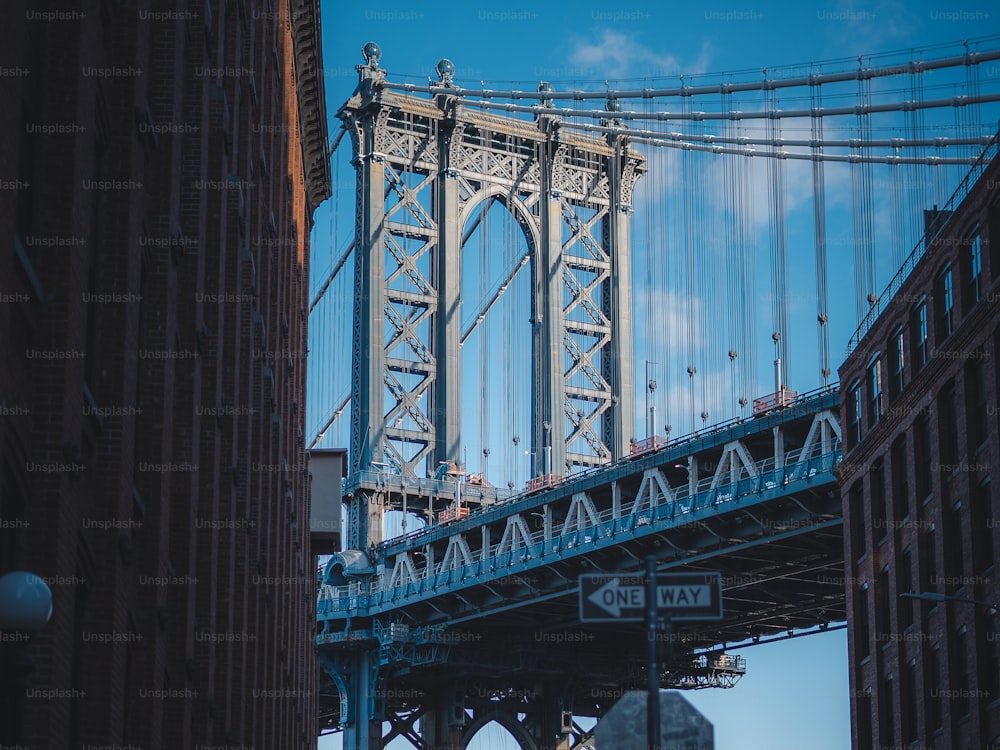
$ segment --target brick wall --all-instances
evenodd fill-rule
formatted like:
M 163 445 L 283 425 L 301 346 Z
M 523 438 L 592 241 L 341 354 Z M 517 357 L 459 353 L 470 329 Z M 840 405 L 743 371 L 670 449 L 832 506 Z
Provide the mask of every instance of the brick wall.
M 310 214 L 324 187 L 307 198 L 288 4 L 249 0 L 138 4 L 92 1 L 79 14 L 32 16 L 33 4 L 14 2 L 0 42 L 27 73 L 5 75 L 0 178 L 9 189 L 0 190 L 0 316 L 2 481 L 0 485 L 0 573 L 20 568 L 45 576 L 53 592 L 54 616 L 28 646 L 35 666 L 21 700 L 19 736 L 27 746 L 58 747 L 117 744 L 157 748 L 226 745 L 266 748 L 315 747 L 318 670 L 314 654 L 315 576 L 309 549 L 309 500 L 304 446 L 305 346 Z
M 987 747 L 1000 736 L 1000 693 L 992 676 L 999 670 L 996 621 L 985 607 L 957 600 L 938 603 L 901 598 L 904 592 L 933 592 L 988 602 L 1000 601 L 995 575 L 995 556 L 1000 544 L 1000 504 L 994 487 L 1000 447 L 997 414 L 998 396 L 997 345 L 1000 340 L 1000 252 L 1000 164 L 993 163 L 960 205 L 886 310 L 840 368 L 843 425 L 850 425 L 853 414 L 851 390 L 859 382 L 862 396 L 861 440 L 846 452 L 840 476 L 844 504 L 845 552 L 853 744 L 857 748 L 890 746 L 949 747 Z M 934 313 L 944 288 L 935 281 L 949 262 L 954 274 L 952 331 L 949 336 L 935 330 Z M 977 302 L 962 283 L 964 255 L 971 252 L 970 239 L 979 234 L 982 268 Z M 913 310 L 924 300 L 928 306 L 928 362 L 919 368 L 912 333 L 916 325 Z M 904 340 L 903 391 L 889 399 L 894 333 L 902 327 Z M 867 407 L 872 393 L 870 366 L 881 361 L 880 388 L 883 394 L 875 420 Z M 986 411 L 985 441 L 973 440 L 973 421 Z M 985 377 L 985 404 L 978 399 L 975 368 L 982 364 Z M 885 511 L 876 491 L 879 462 L 883 465 Z M 926 423 L 929 453 L 923 452 L 920 423 Z M 933 677 L 934 652 L 939 663 L 939 679 Z M 863 605 L 871 613 L 864 628 Z M 909 550 L 909 576 L 904 557 Z

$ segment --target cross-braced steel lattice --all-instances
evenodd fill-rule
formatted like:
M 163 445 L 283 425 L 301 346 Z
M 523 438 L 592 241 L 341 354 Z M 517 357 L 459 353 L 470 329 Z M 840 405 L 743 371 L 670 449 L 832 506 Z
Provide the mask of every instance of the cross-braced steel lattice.
M 440 93 L 429 99 L 386 91 L 377 51 L 369 50 L 356 93 L 338 113 L 353 138 L 357 184 L 351 451 L 352 474 L 385 464 L 405 477 L 430 477 L 440 463 L 458 458 L 461 444 L 461 275 L 463 246 L 489 202 L 501 202 L 517 220 L 527 242 L 531 271 L 532 379 L 532 449 L 535 475 L 562 474 L 565 468 L 605 465 L 628 452 L 633 396 L 629 221 L 633 188 L 644 169 L 643 158 L 618 134 L 599 139 L 568 132 L 541 106 L 533 121 L 472 112 L 448 92 L 451 65 L 442 60 Z M 364 482 L 353 495 L 349 544 L 362 550 L 382 534 Z

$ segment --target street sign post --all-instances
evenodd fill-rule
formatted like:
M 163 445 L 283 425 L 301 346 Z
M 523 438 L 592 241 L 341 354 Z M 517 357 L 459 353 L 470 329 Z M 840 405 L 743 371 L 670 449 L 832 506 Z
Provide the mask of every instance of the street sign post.
M 581 622 L 638 622 L 646 619 L 647 599 L 647 576 L 639 574 L 582 574 L 579 579 L 579 613 Z M 721 577 L 720 573 L 661 573 L 656 575 L 656 609 L 660 616 L 669 616 L 673 621 L 696 620 L 713 620 L 722 618 Z
M 721 576 L 718 572 L 696 573 L 672 573 L 656 574 L 656 557 L 648 556 L 645 575 L 603 574 L 582 574 L 579 579 L 579 610 L 581 622 L 646 622 L 649 651 L 647 706 L 647 742 L 650 750 L 659 750 L 660 724 L 660 671 L 658 663 L 657 642 L 662 616 L 669 663 L 672 650 L 672 621 L 677 620 L 713 620 L 722 618 Z

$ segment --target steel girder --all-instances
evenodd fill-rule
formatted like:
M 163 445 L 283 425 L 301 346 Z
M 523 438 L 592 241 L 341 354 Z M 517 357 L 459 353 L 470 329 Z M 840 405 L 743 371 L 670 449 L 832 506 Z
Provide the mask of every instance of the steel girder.
M 533 447 L 536 473 L 562 474 L 564 467 L 606 465 L 628 451 L 633 396 L 629 251 L 629 220 L 633 187 L 644 170 L 642 157 L 619 135 L 601 139 L 563 132 L 558 119 L 540 114 L 534 122 L 476 113 L 445 93 L 426 99 L 388 92 L 376 60 L 367 62 L 360 70 L 360 87 L 338 113 L 353 140 L 357 183 L 351 413 L 351 473 L 385 463 L 404 477 L 430 477 L 439 462 L 457 458 L 459 450 L 461 380 L 460 323 L 462 246 L 483 201 L 499 201 L 511 211 L 525 234 L 532 268 L 533 376 Z M 350 545 L 359 550 L 379 540 L 375 517 L 365 512 L 375 498 L 361 490 L 351 508 Z

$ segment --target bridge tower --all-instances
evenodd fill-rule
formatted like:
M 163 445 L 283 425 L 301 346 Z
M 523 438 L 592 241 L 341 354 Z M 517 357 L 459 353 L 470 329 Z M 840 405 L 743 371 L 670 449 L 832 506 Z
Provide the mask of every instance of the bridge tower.
M 471 217 L 484 202 L 500 202 L 516 219 L 528 244 L 531 278 L 533 475 L 563 474 L 566 468 L 605 465 L 627 453 L 632 431 L 633 389 L 629 226 L 633 188 L 645 169 L 643 158 L 619 135 L 597 138 L 569 132 L 541 106 L 533 121 L 475 112 L 450 92 L 454 65 L 440 60 L 434 97 L 420 98 L 386 89 L 378 45 L 366 44 L 358 89 L 337 114 L 352 137 L 357 181 L 351 413 L 348 546 L 361 551 L 382 540 L 382 511 L 396 505 L 397 495 L 384 492 L 384 467 L 406 480 L 432 476 L 440 464 L 460 458 L 462 248 L 474 228 Z

